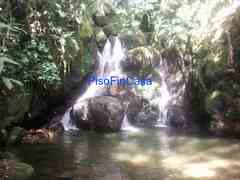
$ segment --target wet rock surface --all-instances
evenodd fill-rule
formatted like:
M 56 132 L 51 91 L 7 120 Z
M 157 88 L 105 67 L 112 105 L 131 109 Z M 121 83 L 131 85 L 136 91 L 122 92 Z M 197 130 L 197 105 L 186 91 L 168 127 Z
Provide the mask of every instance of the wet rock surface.
M 77 127 L 79 128 L 90 129 L 98 131 L 116 131 L 120 130 L 122 121 L 124 116 L 124 109 L 122 104 L 120 100 L 114 97 L 106 96 L 101 96 L 99 97 L 91 98 L 86 101 L 88 102 L 83 105 L 79 105 L 81 106 L 76 105 L 72 107 L 71 116 L 76 123 Z
M 34 172 L 34 168 L 29 165 L 25 163 L 20 162 L 16 162 L 14 163 L 13 161 L 13 173 L 9 175 L 9 180 L 27 180 L 31 178 Z
M 3 152 L 0 158 L 0 179 L 3 180 L 27 180 L 31 178 L 33 176 L 34 172 L 34 168 L 28 164 L 21 162 L 17 159 L 15 155 L 9 152 Z
M 141 32 L 130 32 L 128 33 L 121 33 L 119 36 L 121 40 L 128 50 L 130 50 L 138 47 L 145 46 L 147 43 L 145 34 Z
M 145 77 L 150 74 L 156 66 L 160 63 L 161 57 L 159 51 L 155 49 L 156 48 L 141 46 L 143 47 L 138 47 L 128 51 L 126 60 L 122 62 L 123 71 L 130 75 L 140 77 Z
M 135 123 L 131 121 L 134 124 L 144 127 L 150 127 L 154 125 L 159 119 L 159 109 L 158 107 L 151 104 L 147 101 L 145 101 L 144 105 L 140 112 L 139 113 L 136 117 L 135 119 Z
M 27 131 L 22 139 L 21 143 L 22 142 L 24 144 L 45 144 L 53 142 L 55 135 L 56 137 L 56 132 L 52 130 L 48 129 L 46 129 L 42 128 L 44 129 L 31 130 Z

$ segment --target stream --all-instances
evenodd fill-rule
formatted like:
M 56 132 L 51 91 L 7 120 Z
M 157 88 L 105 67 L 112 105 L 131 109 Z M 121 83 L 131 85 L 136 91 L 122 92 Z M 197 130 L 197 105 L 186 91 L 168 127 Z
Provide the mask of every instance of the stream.
M 56 180 L 60 179 L 79 180 L 178 180 L 199 179 L 203 180 L 207 179 L 237 179 L 240 175 L 239 169 L 240 165 L 240 145 L 239 141 L 216 138 L 192 137 L 168 128 L 144 128 L 137 131 L 122 131 L 118 133 L 108 134 L 101 134 L 93 132 L 81 131 L 70 131 L 65 133 L 54 139 L 53 144 L 26 145 L 22 145 L 12 149 L 21 160 L 32 165 L 35 169 L 35 173 L 32 180 Z

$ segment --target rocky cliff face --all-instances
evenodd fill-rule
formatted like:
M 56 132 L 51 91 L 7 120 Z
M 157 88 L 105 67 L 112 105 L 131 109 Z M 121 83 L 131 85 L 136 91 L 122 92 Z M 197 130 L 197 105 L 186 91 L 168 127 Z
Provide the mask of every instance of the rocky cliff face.
M 137 87 L 133 90 L 138 96 L 142 97 L 143 101 L 142 108 L 135 116 L 129 119 L 130 121 L 135 122 L 144 126 L 150 125 L 157 121 L 162 113 L 160 108 L 159 110 L 159 105 L 162 102 L 158 102 L 165 99 L 160 97 L 166 94 L 161 94 L 163 83 L 166 83 L 166 89 L 171 97 L 170 98 L 166 106 L 167 116 L 167 120 L 166 120 L 168 124 L 177 127 L 186 127 L 188 123 L 187 123 L 185 110 L 184 106 L 185 100 L 185 87 L 188 77 L 188 73 L 185 66 L 175 51 L 175 53 L 165 52 L 154 48 L 149 46 L 138 46 L 133 48 L 128 51 L 126 61 L 122 63 L 123 69 L 127 74 L 131 76 L 135 76 L 139 78 L 150 78 L 153 82 L 152 86 L 144 87 Z

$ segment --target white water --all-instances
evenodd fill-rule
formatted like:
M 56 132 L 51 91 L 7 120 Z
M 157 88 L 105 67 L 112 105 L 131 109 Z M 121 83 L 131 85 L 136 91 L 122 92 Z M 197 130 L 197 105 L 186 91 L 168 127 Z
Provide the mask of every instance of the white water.
M 121 128 L 121 130 L 126 131 L 134 132 L 138 132 L 141 131 L 137 128 L 131 125 L 128 120 L 127 116 L 125 113 Z
M 159 110 L 160 114 L 159 117 L 159 121 L 163 123 L 164 124 L 166 124 L 167 116 L 167 106 L 169 102 L 171 99 L 170 92 L 169 94 L 168 88 L 166 83 L 164 74 L 161 72 L 160 71 L 160 75 L 162 79 L 160 90 L 161 98 L 160 96 L 159 105 Z
M 78 129 L 75 125 L 70 119 L 70 109 L 68 109 L 65 113 L 62 119 L 62 124 L 64 128 L 65 131 L 74 130 L 78 130 Z
M 114 44 L 112 44 L 108 39 L 107 41 L 104 48 L 102 53 L 98 52 L 98 66 L 96 72 L 95 72 L 97 77 L 102 78 L 108 78 L 112 76 L 116 76 L 120 78 L 126 77 L 125 76 L 122 72 L 121 65 L 121 61 L 123 61 L 125 57 L 126 51 L 123 47 L 119 39 L 117 37 Z M 74 107 L 79 108 L 84 108 L 86 113 L 87 111 L 87 105 L 85 100 L 89 98 L 100 96 L 104 93 L 106 89 L 104 88 L 107 88 L 103 86 L 99 86 L 94 82 L 92 82 L 84 93 L 78 98 L 74 104 Z M 68 109 L 64 115 L 62 119 L 62 123 L 64 128 L 66 131 L 71 130 L 75 130 L 77 129 L 75 125 L 72 121 L 70 117 L 70 109 Z M 128 121 L 126 116 L 125 115 L 123 122 L 123 126 L 122 126 L 124 130 L 136 130 L 136 128 L 133 128 Z M 87 114 L 85 114 L 84 118 L 87 118 Z
M 166 127 L 167 125 L 167 121 L 168 105 L 172 98 L 172 97 L 168 89 L 167 83 L 166 82 L 166 78 L 165 74 L 167 67 L 162 63 L 160 66 L 159 70 L 159 74 L 161 78 L 161 83 L 159 91 L 160 97 L 159 95 L 158 102 L 159 114 L 158 123 L 154 126 L 157 127 Z

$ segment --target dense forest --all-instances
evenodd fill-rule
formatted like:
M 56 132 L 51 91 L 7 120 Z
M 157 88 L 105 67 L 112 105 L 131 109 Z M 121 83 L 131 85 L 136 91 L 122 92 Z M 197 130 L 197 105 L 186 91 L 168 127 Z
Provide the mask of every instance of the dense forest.
M 78 129 L 99 130 L 110 132 L 116 132 L 120 130 L 122 122 L 125 116 L 131 123 L 141 128 L 150 127 L 160 119 L 164 119 L 164 123 L 168 126 L 188 134 L 240 138 L 240 132 L 240 30 L 240 5 L 239 0 L 113 0 L 0 0 L 0 145 L 0 179 L 28 179 L 34 171 L 30 165 L 14 161 L 10 152 L 11 147 L 18 149 L 19 144 L 42 144 L 42 140 L 49 142 L 53 136 L 67 129 L 61 119 L 68 108 L 72 107 L 70 114 Z M 108 63 L 116 63 L 103 72 L 113 70 L 122 51 L 126 60 L 120 63 L 125 74 L 142 78 L 149 78 L 156 82 L 150 89 L 139 87 L 129 89 L 120 87 L 108 87 L 104 95 L 99 97 L 91 96 L 88 102 L 89 110 L 87 118 L 90 122 L 83 121 L 85 109 L 81 106 L 74 106 L 74 102 L 86 89 L 85 81 L 93 73 L 98 71 L 106 58 L 113 58 Z M 8 168 L 27 172 L 23 175 L 3 169 Z M 108 43 L 112 50 L 112 55 L 107 54 Z M 131 180 L 142 176 L 133 174 L 134 178 L 125 178 Z M 69 179 L 68 175 L 57 179 Z M 117 47 L 118 38 L 122 45 Z M 46 175 L 45 179 L 54 179 Z M 119 179 L 114 176 L 108 179 Z M 121 93 L 125 93 L 126 97 L 122 97 Z M 101 109 L 104 105 L 107 109 Z M 158 180 L 152 176 L 152 180 Z M 145 176 L 145 180 L 150 178 Z

